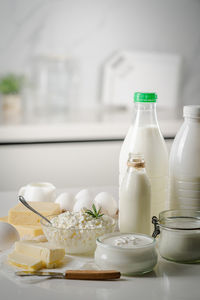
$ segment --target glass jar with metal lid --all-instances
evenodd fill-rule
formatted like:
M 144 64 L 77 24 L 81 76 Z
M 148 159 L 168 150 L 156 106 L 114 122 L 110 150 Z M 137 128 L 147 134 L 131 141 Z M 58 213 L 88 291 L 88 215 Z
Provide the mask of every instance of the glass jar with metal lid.
M 154 224 L 153 238 L 160 234 L 158 243 L 160 255 L 164 258 L 173 261 L 183 263 L 200 263 L 200 211 L 190 210 L 168 210 L 160 213 L 158 218 L 154 216 L 152 219 L 152 223 Z

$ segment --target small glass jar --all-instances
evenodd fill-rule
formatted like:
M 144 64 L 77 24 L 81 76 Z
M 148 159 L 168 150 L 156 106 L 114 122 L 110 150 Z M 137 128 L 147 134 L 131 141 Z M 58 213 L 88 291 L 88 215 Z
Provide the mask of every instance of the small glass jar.
M 160 233 L 158 244 L 160 255 L 165 259 L 177 262 L 184 263 L 200 263 L 200 211 L 190 210 L 168 210 L 160 213 L 159 216 L 159 220 L 155 217 L 152 218 L 152 222 L 155 227 L 153 237 L 155 237 Z
M 31 65 L 29 77 L 30 82 L 29 86 L 26 91 L 26 96 L 29 100 L 28 109 L 34 111 L 34 115 L 34 117 L 38 117 L 42 119 L 50 117 L 54 119 L 60 120 L 65 119 L 66 115 L 70 109 L 77 107 L 78 96 L 79 84 L 79 68 L 77 60 L 74 57 L 58 55 L 41 55 L 33 58 Z M 33 112 L 29 112 L 32 114 Z
M 140 275 L 152 271 L 155 266 L 157 262 L 156 241 L 155 239 L 148 235 L 143 234 L 127 233 L 122 233 L 117 232 L 108 234 L 102 236 L 97 239 L 97 246 L 95 254 L 95 263 L 102 269 L 114 269 L 119 271 L 125 275 Z

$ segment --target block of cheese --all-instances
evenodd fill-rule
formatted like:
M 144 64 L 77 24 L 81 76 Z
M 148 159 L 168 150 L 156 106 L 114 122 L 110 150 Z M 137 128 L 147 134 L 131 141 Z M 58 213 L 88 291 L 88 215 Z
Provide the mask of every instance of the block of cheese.
M 26 256 L 15 251 L 9 254 L 8 255 L 8 262 L 12 265 L 17 266 L 17 267 L 25 269 L 29 271 L 33 271 L 38 270 L 42 268 L 43 268 L 43 264 L 41 260 L 40 259 L 29 256 Z
M 0 221 L 4 222 L 8 222 L 8 216 L 4 216 L 6 217 L 0 217 Z
M 54 267 L 61 262 L 65 255 L 65 251 L 63 248 L 59 248 L 55 246 L 48 242 L 43 242 L 31 241 L 25 240 L 27 241 L 19 241 L 15 242 L 15 250 L 16 252 L 26 256 L 30 256 L 42 261 L 44 267 L 50 268 Z
M 44 234 L 41 226 L 39 225 L 14 225 L 17 230 L 19 233 L 20 237 L 28 238 L 31 239 L 33 238 Z
M 9 210 L 8 218 L 8 222 L 14 225 L 38 225 L 40 222 L 40 217 L 31 211 L 27 208 L 21 203 L 19 203 L 14 207 Z M 56 203 L 50 202 L 31 202 L 30 205 L 36 210 L 45 216 L 54 215 L 61 213 L 60 205 Z
M 41 225 L 14 225 L 12 224 L 17 230 L 20 236 L 20 237 L 24 237 L 30 239 L 44 234 L 42 229 Z M 4 216 L 6 217 L 0 217 L 0 221 L 4 222 L 8 222 L 8 216 Z

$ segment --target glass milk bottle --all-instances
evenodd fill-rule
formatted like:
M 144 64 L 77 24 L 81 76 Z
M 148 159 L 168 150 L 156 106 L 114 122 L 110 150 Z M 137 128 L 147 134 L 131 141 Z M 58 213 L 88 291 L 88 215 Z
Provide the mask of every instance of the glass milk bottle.
M 121 149 L 119 161 L 119 182 L 120 186 L 126 171 L 126 163 L 128 158 L 128 154 L 131 152 L 135 154 L 143 154 L 146 165 L 146 169 L 151 185 L 151 215 L 157 215 L 166 208 L 168 178 L 168 153 L 166 145 L 158 124 L 156 110 L 156 103 L 157 95 L 154 93 L 141 93 L 137 92 L 134 96 L 134 104 L 136 112 L 136 116 L 133 123 L 130 127 Z
M 171 150 L 170 159 L 170 208 L 175 209 L 191 209 L 200 210 L 200 105 L 190 105 L 184 107 L 183 114 L 185 119 L 183 124 L 176 136 Z
M 126 173 L 121 184 L 119 192 L 119 224 L 120 232 L 127 233 L 134 232 L 139 233 L 150 234 L 151 220 L 151 188 L 149 179 L 146 173 L 144 160 L 141 156 L 130 153 L 129 158 L 127 164 L 128 168 Z

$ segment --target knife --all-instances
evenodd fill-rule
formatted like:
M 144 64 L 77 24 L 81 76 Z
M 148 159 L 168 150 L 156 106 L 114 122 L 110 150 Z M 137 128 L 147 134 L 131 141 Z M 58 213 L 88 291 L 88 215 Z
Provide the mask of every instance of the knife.
M 51 278 L 65 279 L 82 280 L 111 280 L 120 278 L 121 274 L 121 273 L 115 270 L 68 270 L 62 273 L 60 272 L 56 272 L 30 271 L 19 271 L 14 273 L 18 276 L 47 276 Z

